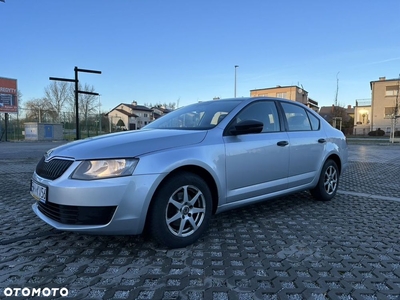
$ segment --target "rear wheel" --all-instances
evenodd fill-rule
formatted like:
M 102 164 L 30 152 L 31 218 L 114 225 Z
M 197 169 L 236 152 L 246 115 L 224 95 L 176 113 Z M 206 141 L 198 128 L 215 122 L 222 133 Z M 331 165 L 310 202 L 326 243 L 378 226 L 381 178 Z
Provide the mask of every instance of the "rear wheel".
M 167 179 L 158 190 L 153 201 L 149 214 L 149 228 L 152 235 L 157 241 L 166 246 L 172 248 L 177 248 L 184 247 L 195 242 L 203 233 L 207 228 L 210 222 L 212 205 L 211 193 L 205 181 L 200 177 L 192 173 L 184 172 Z
M 324 165 L 321 172 L 318 183 L 316 187 L 310 190 L 313 197 L 317 200 L 324 201 L 328 201 L 332 199 L 336 194 L 338 188 L 339 180 L 339 170 L 336 163 L 332 160 L 327 160 Z

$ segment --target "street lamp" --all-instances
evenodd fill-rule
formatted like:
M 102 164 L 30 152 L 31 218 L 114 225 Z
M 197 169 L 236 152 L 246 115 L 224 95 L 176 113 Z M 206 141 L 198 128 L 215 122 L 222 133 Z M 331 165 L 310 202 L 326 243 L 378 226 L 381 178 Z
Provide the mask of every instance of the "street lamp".
M 237 65 L 235 65 L 234 68 L 235 68 L 235 72 L 234 85 L 234 96 L 236 99 L 236 82 L 237 74 L 236 76 L 237 71 L 236 71 L 239 66 Z

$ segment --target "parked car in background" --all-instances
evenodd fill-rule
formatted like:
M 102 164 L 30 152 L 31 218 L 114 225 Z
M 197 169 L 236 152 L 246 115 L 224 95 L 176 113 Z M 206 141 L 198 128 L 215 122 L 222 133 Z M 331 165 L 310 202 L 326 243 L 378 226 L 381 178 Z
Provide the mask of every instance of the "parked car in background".
M 158 242 L 168 247 L 183 247 L 195 242 L 207 229 L 212 215 L 231 209 L 300 191 L 309 190 L 315 199 L 323 201 L 331 200 L 337 192 L 340 176 L 347 166 L 347 144 L 344 135 L 303 104 L 276 98 L 255 98 L 228 99 L 197 103 L 175 110 L 137 131 L 120 132 L 72 142 L 48 151 L 39 162 L 32 176 L 30 193 L 37 200 L 32 206 L 34 211 L 43 221 L 60 230 L 97 234 L 134 235 L 141 234 L 146 228 Z

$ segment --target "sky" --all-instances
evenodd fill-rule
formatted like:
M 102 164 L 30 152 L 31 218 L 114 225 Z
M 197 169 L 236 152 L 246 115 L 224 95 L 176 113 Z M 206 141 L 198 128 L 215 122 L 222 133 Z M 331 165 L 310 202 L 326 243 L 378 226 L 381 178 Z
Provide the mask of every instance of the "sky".
M 383 77 L 392 79 L 400 77 L 400 0 L 367 1 L 363 0 L 278 0 L 65 0 L 6 0 L 0 3 L 1 37 L 0 58 L 0 77 L 18 79 L 18 89 L 22 94 L 22 103 L 43 97 L 45 87 L 51 84 L 49 77 L 74 78 L 74 67 L 102 71 L 101 75 L 79 72 L 79 83 L 93 86 L 100 95 L 101 110 L 106 113 L 121 103 L 175 103 L 179 107 L 200 101 L 210 100 L 214 97 L 227 98 L 233 97 L 235 92 L 235 64 L 236 68 L 236 96 L 249 97 L 251 89 L 296 85 L 306 90 L 311 98 L 319 102 L 320 107 L 334 104 L 337 89 L 339 105 L 355 105 L 356 99 L 371 99 L 370 82 Z

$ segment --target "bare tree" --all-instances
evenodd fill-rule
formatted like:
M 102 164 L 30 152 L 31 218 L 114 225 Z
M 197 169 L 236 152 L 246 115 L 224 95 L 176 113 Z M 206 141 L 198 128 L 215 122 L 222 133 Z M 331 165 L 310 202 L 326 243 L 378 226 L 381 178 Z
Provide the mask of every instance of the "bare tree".
M 27 110 L 26 114 L 26 118 L 28 121 L 47 122 L 54 122 L 59 118 L 59 114 L 56 110 L 55 112 L 53 105 L 45 98 L 37 98 L 26 102 L 24 105 L 26 110 Z
M 97 105 L 97 96 L 93 95 L 86 94 L 80 93 L 78 96 L 79 115 L 84 117 L 83 121 L 84 121 L 85 126 L 89 135 L 89 128 L 88 123 L 89 119 L 89 115 L 97 113 L 98 108 Z M 68 102 L 70 105 L 70 109 L 75 113 L 76 110 L 75 105 L 75 91 L 74 86 L 70 86 L 69 93 Z M 95 90 L 94 86 L 89 85 L 85 84 L 83 88 L 79 82 L 78 87 L 78 91 L 94 92 Z M 82 120 L 82 118 L 79 119 Z
M 165 104 L 166 108 L 173 110 L 176 108 L 176 103 L 174 102 L 169 102 L 168 105 L 166 105 Z
M 22 99 L 23 95 L 21 91 L 20 91 L 18 88 L 17 93 L 18 107 L 22 107 Z
M 177 105 L 176 104 L 175 102 L 169 102 L 168 105 L 165 101 L 164 103 L 159 102 L 154 104 L 150 103 L 144 103 L 144 107 L 145 106 L 149 108 L 156 107 L 162 107 L 171 110 L 175 110 Z
M 335 100 L 335 104 L 333 105 L 332 116 L 332 126 L 337 127 L 335 128 L 341 129 L 343 121 L 347 121 L 347 116 L 346 109 L 339 103 L 338 103 L 339 83 L 339 78 L 338 76 L 340 72 L 337 72 L 336 77 L 336 85 Z
M 45 98 L 47 102 L 47 106 L 51 107 L 52 111 L 55 111 L 57 115 L 56 116 L 55 121 L 56 121 L 60 122 L 61 112 L 65 106 L 68 102 L 70 97 L 69 88 L 71 84 L 67 82 L 54 81 L 45 88 Z
M 18 105 L 17 114 L 17 125 L 19 129 L 19 118 L 20 110 L 22 107 L 22 96 L 23 96 L 21 91 L 18 88 L 17 93 L 17 107 Z

